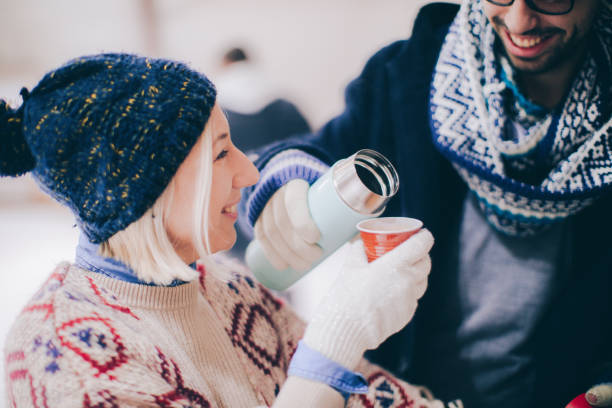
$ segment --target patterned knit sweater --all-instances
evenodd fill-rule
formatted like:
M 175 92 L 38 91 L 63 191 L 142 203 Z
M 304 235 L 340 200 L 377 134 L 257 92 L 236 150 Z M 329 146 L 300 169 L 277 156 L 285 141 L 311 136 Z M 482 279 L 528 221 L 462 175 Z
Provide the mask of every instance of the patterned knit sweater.
M 58 266 L 43 286 L 23 310 L 12 328 L 6 343 L 5 356 L 8 407 L 251 407 L 272 404 L 286 378 L 287 367 L 305 326 L 290 308 L 247 275 L 234 272 L 228 281 L 221 281 L 199 266 L 200 280 L 174 287 L 157 287 L 132 284 L 80 269 L 66 263 Z M 420 396 L 419 389 L 394 378 L 388 373 L 364 360 L 357 369 L 369 380 L 368 395 L 354 395 L 347 401 L 349 407 L 424 407 L 430 404 Z

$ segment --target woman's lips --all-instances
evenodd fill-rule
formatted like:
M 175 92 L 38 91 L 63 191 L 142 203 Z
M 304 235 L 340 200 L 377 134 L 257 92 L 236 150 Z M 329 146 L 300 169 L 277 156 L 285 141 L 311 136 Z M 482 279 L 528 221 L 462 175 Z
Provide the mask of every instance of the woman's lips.
M 221 212 L 225 215 L 235 220 L 238 216 L 237 209 L 237 204 L 232 204 L 234 205 L 227 206 L 223 208 Z
M 554 34 L 524 36 L 511 34 L 506 30 L 504 30 L 505 36 L 505 43 L 507 52 L 512 55 L 521 58 L 527 58 L 532 59 L 537 57 L 543 53 L 552 41 Z

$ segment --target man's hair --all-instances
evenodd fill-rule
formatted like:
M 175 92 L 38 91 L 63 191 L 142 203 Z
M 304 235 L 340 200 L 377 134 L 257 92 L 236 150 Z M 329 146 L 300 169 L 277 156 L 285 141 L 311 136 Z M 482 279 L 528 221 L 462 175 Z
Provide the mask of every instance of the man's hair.
M 175 183 L 174 178 L 152 207 L 148 209 L 142 217 L 123 230 L 118 232 L 101 244 L 100 251 L 101 255 L 117 259 L 131 268 L 142 281 L 163 285 L 169 284 L 174 280 L 190 281 L 197 277 L 197 272 L 186 264 L 178 255 L 167 232 L 168 212 L 175 198 L 174 193 Z M 195 192 L 194 204 L 192 218 L 192 239 L 199 257 L 204 264 L 209 264 L 208 259 L 210 252 L 210 242 L 208 232 L 208 218 L 211 186 L 212 182 L 212 137 L 213 131 L 210 121 L 203 132 L 203 146 L 201 150 L 200 165 L 193 187 Z M 211 272 L 216 268 L 210 268 Z
M 223 59 L 226 63 L 230 63 L 244 61 L 248 60 L 248 58 L 245 51 L 241 48 L 237 47 L 231 49 L 224 54 Z

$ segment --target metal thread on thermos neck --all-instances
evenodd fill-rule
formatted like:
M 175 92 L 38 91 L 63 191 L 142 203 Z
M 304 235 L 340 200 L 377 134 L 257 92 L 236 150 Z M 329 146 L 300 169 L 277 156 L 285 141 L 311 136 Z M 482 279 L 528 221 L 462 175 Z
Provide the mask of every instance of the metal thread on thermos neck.
M 383 210 L 389 199 L 399 190 L 399 177 L 395 169 L 388 159 L 376 151 L 368 149 L 363 149 L 338 163 L 333 169 L 332 178 L 334 186 L 340 198 L 353 210 L 362 214 L 375 214 Z

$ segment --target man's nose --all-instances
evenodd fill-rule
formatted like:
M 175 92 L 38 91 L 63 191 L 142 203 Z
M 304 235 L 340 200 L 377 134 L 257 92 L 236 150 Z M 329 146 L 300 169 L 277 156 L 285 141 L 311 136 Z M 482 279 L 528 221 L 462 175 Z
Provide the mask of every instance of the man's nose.
M 519 35 L 527 32 L 537 27 L 540 16 L 539 13 L 531 9 L 527 4 L 525 0 L 515 0 L 513 4 L 507 7 L 507 10 L 503 17 L 503 21 L 506 27 L 511 34 Z

